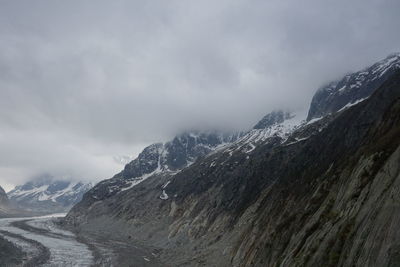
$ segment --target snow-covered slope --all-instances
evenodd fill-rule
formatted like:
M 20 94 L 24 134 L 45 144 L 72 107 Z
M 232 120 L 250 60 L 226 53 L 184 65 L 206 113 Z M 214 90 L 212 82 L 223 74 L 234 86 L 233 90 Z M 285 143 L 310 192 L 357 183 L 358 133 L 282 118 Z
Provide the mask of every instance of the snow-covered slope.
M 227 150 L 231 154 L 235 151 L 241 150 L 243 152 L 249 153 L 255 149 L 259 144 L 264 143 L 269 140 L 270 141 L 281 143 L 285 142 L 290 135 L 296 130 L 307 123 L 306 120 L 306 113 L 303 111 L 292 112 L 276 110 L 263 117 L 255 126 L 236 141 L 221 148 Z
M 8 196 L 10 200 L 16 203 L 21 207 L 25 209 L 44 211 L 47 209 L 52 212 L 64 211 L 67 210 L 82 199 L 83 194 L 87 192 L 92 187 L 91 183 L 74 182 L 54 180 L 52 177 L 45 176 L 38 179 L 26 183 L 26 184 L 15 187 L 12 191 L 8 192 Z
M 99 183 L 90 191 L 94 198 L 99 199 L 103 199 L 127 190 L 142 182 L 153 175 L 165 173 L 174 173 L 184 168 L 189 166 L 199 158 L 205 156 L 211 152 L 235 141 L 244 134 L 240 132 L 232 133 L 206 132 L 191 131 L 178 135 L 171 141 L 164 143 L 156 143 L 147 147 L 139 154 L 137 158 L 128 163 L 123 170 L 112 178 Z
M 336 112 L 351 104 L 366 98 L 370 96 L 376 89 L 382 85 L 385 80 L 390 76 L 400 69 L 400 53 L 395 53 L 367 68 L 357 72 L 347 75 L 340 80 L 332 82 L 317 91 L 312 100 L 308 116 L 308 120 L 325 116 L 325 115 Z
M 270 127 L 284 122 L 294 117 L 294 114 L 288 111 L 276 110 L 264 116 L 253 128 L 254 129 L 265 129 Z
M 236 142 L 242 142 L 246 140 L 251 144 L 266 140 L 272 137 L 279 137 L 284 141 L 296 130 L 302 127 L 316 122 L 328 115 L 336 113 L 358 104 L 366 99 L 392 75 L 400 69 L 400 53 L 395 53 L 390 55 L 386 58 L 360 71 L 346 75 L 340 80 L 329 83 L 328 85 L 318 89 L 313 98 L 307 115 L 304 111 L 296 112 L 291 112 L 279 110 L 271 112 L 265 116 L 244 136 Z

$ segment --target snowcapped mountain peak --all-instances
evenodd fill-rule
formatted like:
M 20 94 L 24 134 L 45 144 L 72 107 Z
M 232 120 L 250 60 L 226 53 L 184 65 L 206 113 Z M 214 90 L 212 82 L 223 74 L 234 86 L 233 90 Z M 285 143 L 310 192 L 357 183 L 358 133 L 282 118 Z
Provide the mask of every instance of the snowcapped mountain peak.
M 129 189 L 137 185 L 153 175 L 164 173 L 173 173 L 191 165 L 200 157 L 205 156 L 211 152 L 235 141 L 244 134 L 240 132 L 230 133 L 224 133 L 213 131 L 188 131 L 174 137 L 171 141 L 164 143 L 156 143 L 147 147 L 139 154 L 137 158 L 128 163 L 123 170 L 112 178 L 104 181 L 98 184 L 91 190 L 94 199 L 100 199 L 106 198 Z
M 363 70 L 357 74 L 365 76 L 370 73 L 377 76 L 375 78 L 376 79 L 384 75 L 384 74 L 392 69 L 399 69 L 400 67 L 400 53 L 393 53 L 384 59 L 376 63 L 370 67 Z
M 307 120 L 322 117 L 331 113 L 337 112 L 346 106 L 355 103 L 360 100 L 368 98 L 377 88 L 381 86 L 386 79 L 400 69 L 400 53 L 393 53 L 384 59 L 362 70 L 345 76 L 340 80 L 331 82 L 327 85 L 322 87 L 317 91 L 312 100 Z
M 93 198 L 97 200 L 107 198 L 130 189 L 151 177 L 155 175 L 175 173 L 191 165 L 200 157 L 209 155 L 214 151 L 226 150 L 227 152 L 240 149 L 249 150 L 254 149 L 257 144 L 270 138 L 277 137 L 283 142 L 295 129 L 305 122 L 306 112 L 293 112 L 276 110 L 266 115 L 254 128 L 249 131 L 245 132 L 223 133 L 214 131 L 188 131 L 174 137 L 171 141 L 164 143 L 155 143 L 145 148 L 137 157 L 125 166 L 124 170 L 119 173 L 112 178 L 101 182 L 94 187 L 90 192 Z
M 39 178 L 16 187 L 7 194 L 10 200 L 18 203 L 22 208 L 39 209 L 45 209 L 50 205 L 53 211 L 62 211 L 70 207 L 81 200 L 83 194 L 89 190 L 93 185 L 90 183 L 75 182 L 59 180 L 53 180 L 51 176 L 46 175 Z
M 262 118 L 253 128 L 254 129 L 265 129 L 275 125 L 280 124 L 289 119 L 290 119 L 295 116 L 293 113 L 286 111 L 280 110 L 276 110 L 269 113 Z
M 225 149 L 228 150 L 232 153 L 239 150 L 249 153 L 255 149 L 258 145 L 265 142 L 269 140 L 279 140 L 280 143 L 285 142 L 290 135 L 296 130 L 306 124 L 306 112 L 301 110 L 295 112 L 293 111 L 289 112 L 289 111 L 276 110 L 269 113 L 265 116 L 249 131 L 245 134 L 239 139 L 231 144 Z
M 266 136 L 278 136 L 283 138 L 288 135 L 296 128 L 305 122 L 306 116 L 305 111 L 290 111 L 276 110 L 269 113 L 262 118 L 253 128 L 252 132 L 262 132 Z

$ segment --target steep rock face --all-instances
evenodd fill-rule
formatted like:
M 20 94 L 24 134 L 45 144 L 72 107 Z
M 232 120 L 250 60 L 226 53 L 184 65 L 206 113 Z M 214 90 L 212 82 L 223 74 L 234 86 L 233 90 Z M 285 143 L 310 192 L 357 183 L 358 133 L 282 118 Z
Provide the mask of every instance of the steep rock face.
M 13 208 L 8 198 L 6 193 L 2 187 L 0 185 L 0 218 L 6 217 L 13 216 L 19 213 L 20 214 L 22 214 L 22 212 L 14 209 Z
M 399 190 L 400 178 L 400 74 L 398 73 L 368 99 L 332 117 L 301 127 L 282 143 L 276 138 L 271 138 L 249 153 L 241 150 L 232 151 L 227 148 L 212 154 L 178 173 L 155 175 L 132 189 L 100 202 L 93 202 L 87 206 L 87 198 L 73 208 L 67 217 L 67 221 L 85 231 L 102 231 L 124 240 L 132 236 L 147 244 L 164 249 L 160 256 L 164 261 L 181 266 L 336 266 L 395 266 L 399 264 L 400 240 L 397 229 L 400 222 Z
M 397 184 L 400 183 L 399 163 L 400 149 L 400 77 L 398 73 L 395 78 L 388 82 L 366 102 L 356 106 L 339 116 L 318 135 L 306 141 L 299 147 L 295 157 L 290 157 L 290 172 L 268 187 L 254 205 L 256 212 L 255 217 L 243 233 L 241 244 L 233 252 L 233 262 L 238 265 L 272 266 L 276 265 L 291 266 L 395 266 L 399 264 L 398 258 L 400 238 L 396 229 L 399 219 L 397 215 L 400 210 Z M 301 168 L 293 169 L 296 165 L 304 164 Z
M 8 196 L 11 201 L 17 204 L 23 209 L 41 212 L 61 212 L 69 210 L 73 205 L 79 202 L 82 198 L 83 194 L 87 192 L 92 186 L 90 183 L 86 184 L 80 182 L 60 181 L 55 180 L 53 177 L 47 175 L 26 183 L 24 185 L 18 186 L 8 193 Z
M 324 87 L 320 88 L 313 98 L 307 119 L 309 120 L 322 117 L 328 114 L 336 112 L 348 105 L 354 104 L 356 102 L 366 98 L 374 92 L 378 87 L 382 85 L 385 80 L 398 70 L 400 69 L 400 53 L 389 55 L 386 59 L 385 59 L 361 71 L 347 75 L 342 79 L 331 83 Z
M 8 205 L 8 198 L 6 193 L 2 187 L 0 185 L 0 206 L 4 206 Z

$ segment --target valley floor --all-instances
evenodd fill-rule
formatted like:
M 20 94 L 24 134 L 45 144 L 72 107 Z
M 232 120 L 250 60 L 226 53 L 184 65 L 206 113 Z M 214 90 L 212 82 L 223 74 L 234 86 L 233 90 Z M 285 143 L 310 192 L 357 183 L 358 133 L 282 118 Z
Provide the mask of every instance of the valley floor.
M 63 213 L 58 215 L 26 218 L 6 218 L 0 219 L 0 246 L 5 253 L 0 253 L 0 263 L 4 266 L 152 266 L 161 266 L 153 255 L 138 247 L 107 239 L 107 240 L 99 238 L 78 236 L 71 232 L 58 227 L 58 218 L 63 216 Z

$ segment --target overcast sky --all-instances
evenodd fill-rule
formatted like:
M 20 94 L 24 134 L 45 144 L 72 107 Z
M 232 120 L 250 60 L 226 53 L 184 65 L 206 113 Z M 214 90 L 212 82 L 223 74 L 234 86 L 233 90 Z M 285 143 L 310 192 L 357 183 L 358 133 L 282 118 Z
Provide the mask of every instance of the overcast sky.
M 108 1 L 0 0 L 0 184 L 7 188 L 24 181 L 35 175 L 46 172 L 59 176 L 69 176 L 76 179 L 97 180 L 108 178 L 123 167 L 114 158 L 123 155 L 135 155 L 146 145 L 156 141 L 165 141 L 178 132 L 192 128 L 247 129 L 271 109 L 279 107 L 306 107 L 316 89 L 323 84 L 348 72 L 360 69 L 400 49 L 400 0 L 336 0 L 332 1 L 266 0 L 210 0 Z

